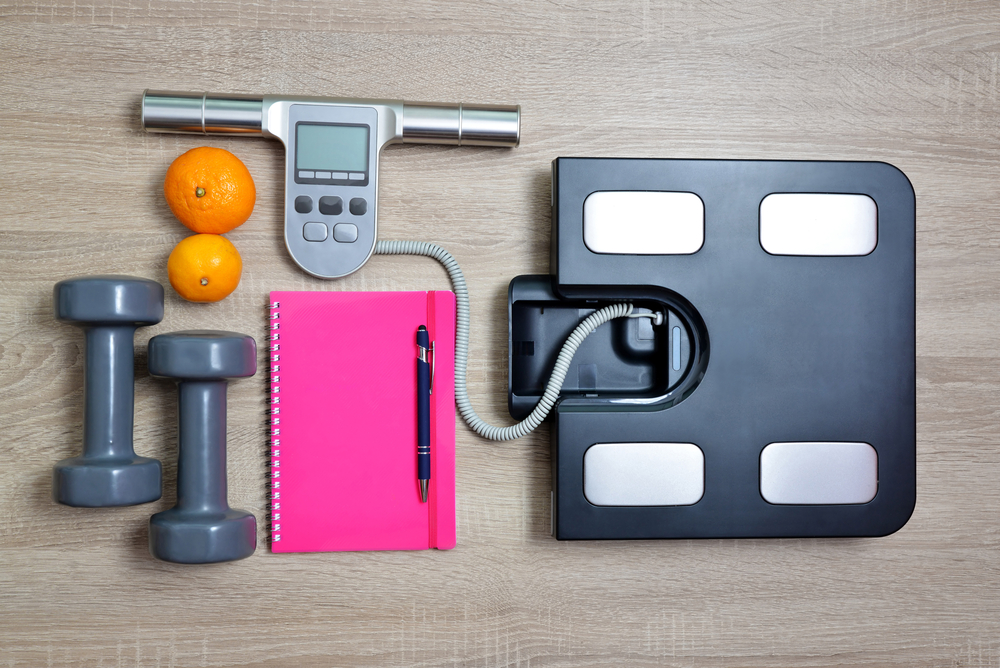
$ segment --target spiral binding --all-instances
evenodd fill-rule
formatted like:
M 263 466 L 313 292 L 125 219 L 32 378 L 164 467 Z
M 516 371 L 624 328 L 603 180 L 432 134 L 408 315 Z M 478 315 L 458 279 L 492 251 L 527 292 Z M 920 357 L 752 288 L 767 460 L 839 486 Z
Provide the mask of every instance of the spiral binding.
M 280 302 L 273 302 L 268 305 L 270 310 L 269 319 L 270 402 L 267 410 L 270 446 L 270 471 L 268 477 L 268 516 L 272 544 L 281 540 L 280 489 L 280 340 Z

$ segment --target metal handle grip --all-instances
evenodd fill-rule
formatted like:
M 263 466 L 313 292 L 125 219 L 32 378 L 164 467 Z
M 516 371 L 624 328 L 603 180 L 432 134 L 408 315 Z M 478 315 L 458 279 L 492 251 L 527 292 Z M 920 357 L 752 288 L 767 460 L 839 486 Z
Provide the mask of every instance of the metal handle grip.
M 515 105 L 474 105 L 431 103 L 403 103 L 403 142 L 418 143 L 514 147 L 519 143 L 519 125 L 520 107 Z
M 142 106 L 142 127 L 149 132 L 216 134 L 245 134 L 258 135 L 262 134 L 263 98 L 259 96 L 232 94 L 207 94 L 146 90 L 143 95 Z
M 262 134 L 264 100 L 262 96 L 234 94 L 213 94 L 146 90 L 142 102 L 142 127 L 149 132 L 215 134 Z M 513 147 L 519 144 L 520 107 L 515 105 L 480 105 L 402 102 L 402 142 L 417 143 Z M 330 102 L 363 103 L 363 100 L 343 100 L 328 98 Z M 327 98 L 302 98 L 315 102 Z

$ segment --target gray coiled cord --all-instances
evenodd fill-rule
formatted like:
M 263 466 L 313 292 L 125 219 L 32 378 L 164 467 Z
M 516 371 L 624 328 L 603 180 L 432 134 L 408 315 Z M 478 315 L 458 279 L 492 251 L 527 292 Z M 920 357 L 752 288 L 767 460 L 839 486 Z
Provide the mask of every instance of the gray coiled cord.
M 469 400 L 466 383 L 469 331 L 469 310 L 468 289 L 462 272 L 457 262 L 445 249 L 433 243 L 412 241 L 377 241 L 374 253 L 386 255 L 419 255 L 433 258 L 442 264 L 450 277 L 457 300 L 455 363 L 455 394 L 458 410 L 467 425 L 479 435 L 491 440 L 503 441 L 516 439 L 534 430 L 545 418 L 555 404 L 569 368 L 571 360 L 586 337 L 604 323 L 615 318 L 632 316 L 633 305 L 629 303 L 616 303 L 598 310 L 586 318 L 573 330 L 560 352 L 542 397 L 529 416 L 514 425 L 502 428 L 488 424 L 477 415 Z

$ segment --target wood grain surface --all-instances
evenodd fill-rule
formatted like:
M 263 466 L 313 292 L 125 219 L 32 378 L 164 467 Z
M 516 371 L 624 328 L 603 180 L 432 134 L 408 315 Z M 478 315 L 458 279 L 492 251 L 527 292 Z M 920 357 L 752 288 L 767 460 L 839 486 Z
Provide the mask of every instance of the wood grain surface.
M 0 666 L 1000 666 L 1000 241 L 1000 5 L 994 0 L 718 0 L 561 2 L 551 1 L 353 0 L 0 0 L 0 484 Z M 843 540 L 736 540 L 560 543 L 550 538 L 548 428 L 507 445 L 485 442 L 458 423 L 458 548 L 449 552 L 273 555 L 263 532 L 266 461 L 263 376 L 232 383 L 229 395 L 229 499 L 256 514 L 262 527 L 255 556 L 233 564 L 187 567 L 156 562 L 146 550 L 148 516 L 174 504 L 176 399 L 171 385 L 146 374 L 145 343 L 155 333 L 192 328 L 231 329 L 263 337 L 266 296 L 271 289 L 401 290 L 449 288 L 443 269 L 428 259 L 376 257 L 349 279 L 322 284 L 295 268 L 282 244 L 282 147 L 274 141 L 143 134 L 139 124 L 139 95 L 144 88 L 332 95 L 522 104 L 522 146 L 512 150 L 418 146 L 390 147 L 381 158 L 380 237 L 437 241 L 462 264 L 471 287 L 472 321 L 469 384 L 474 405 L 492 422 L 506 423 L 506 285 L 515 274 L 548 272 L 550 161 L 557 156 L 884 160 L 906 172 L 917 194 L 918 501 L 910 523 L 889 538 Z M 57 279 L 92 273 L 128 273 L 166 282 L 166 257 L 186 233 L 161 198 L 163 172 L 177 154 L 205 143 L 230 149 L 245 161 L 258 183 L 258 204 L 249 222 L 228 235 L 244 256 L 244 276 L 238 291 L 217 305 L 188 304 L 167 288 L 166 318 L 137 334 L 135 450 L 165 462 L 165 493 L 159 502 L 125 509 L 72 509 L 50 499 L 52 465 L 80 450 L 82 419 L 82 336 L 52 318 L 51 290 Z

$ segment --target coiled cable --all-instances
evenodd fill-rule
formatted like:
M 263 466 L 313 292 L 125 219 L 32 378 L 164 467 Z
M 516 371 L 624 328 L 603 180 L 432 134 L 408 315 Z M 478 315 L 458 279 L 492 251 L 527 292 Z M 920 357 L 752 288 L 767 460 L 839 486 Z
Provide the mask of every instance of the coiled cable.
M 455 394 L 458 411 L 466 424 L 479 435 L 491 440 L 502 441 L 513 440 L 533 431 L 545 419 L 557 400 L 573 357 L 584 340 L 603 323 L 618 317 L 632 317 L 633 305 L 629 303 L 616 303 L 597 310 L 582 321 L 569 336 L 559 353 L 552 373 L 541 398 L 532 411 L 525 419 L 509 427 L 497 427 L 489 424 L 480 418 L 472 406 L 468 395 L 466 381 L 469 333 L 469 309 L 468 288 L 461 269 L 451 254 L 440 246 L 429 242 L 384 240 L 377 242 L 374 253 L 385 255 L 419 255 L 433 258 L 443 265 L 452 283 L 456 297 Z M 642 314 L 642 317 L 653 317 L 657 314 Z

